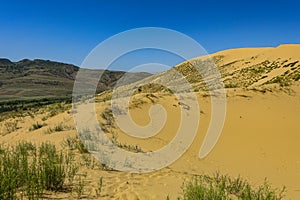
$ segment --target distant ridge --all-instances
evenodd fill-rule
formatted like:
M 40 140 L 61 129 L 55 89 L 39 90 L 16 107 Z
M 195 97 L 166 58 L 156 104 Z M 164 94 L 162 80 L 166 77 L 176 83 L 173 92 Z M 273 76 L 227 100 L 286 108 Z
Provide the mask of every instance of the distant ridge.
M 13 62 L 5 58 L 0 58 L 0 101 L 21 100 L 26 100 L 44 98 L 54 98 L 71 96 L 76 75 L 80 68 L 74 65 L 46 60 L 37 59 L 33 60 L 25 59 L 17 62 Z M 126 72 L 120 71 L 113 71 L 105 70 L 98 85 L 97 92 L 101 92 L 108 89 L 111 89 L 122 76 Z M 130 78 L 129 83 L 145 78 L 151 75 L 151 74 L 144 72 L 139 72 L 135 73 L 130 73 Z M 89 70 L 91 73 L 96 70 Z
M 0 58 L 0 66 L 8 66 L 13 65 L 15 64 L 8 59 L 4 58 Z

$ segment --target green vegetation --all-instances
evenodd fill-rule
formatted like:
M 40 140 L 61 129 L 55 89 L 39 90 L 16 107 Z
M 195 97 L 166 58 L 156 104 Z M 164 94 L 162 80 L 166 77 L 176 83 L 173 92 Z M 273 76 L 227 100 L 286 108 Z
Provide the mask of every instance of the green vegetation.
M 33 124 L 32 125 L 29 129 L 29 131 L 33 131 L 41 128 L 44 126 L 46 126 L 46 124 L 45 123 L 41 124 L 38 122 L 37 122 Z
M 112 127 L 116 127 L 114 125 L 114 120 L 112 112 L 112 110 L 108 108 L 105 108 L 103 112 L 99 115 L 105 120 L 106 123 L 101 123 L 101 127 L 104 132 L 112 134 L 110 140 L 111 138 L 112 143 L 119 147 L 129 151 L 137 153 L 139 152 L 143 152 L 143 150 L 137 145 L 133 145 L 123 144 L 117 141 L 118 136 L 119 135 L 111 130 Z M 88 129 L 78 133 L 80 137 L 83 140 L 87 140 L 91 141 L 91 134 Z M 122 111 L 118 111 L 121 113 L 122 113 Z
M 76 194 L 77 199 L 81 199 L 84 193 L 86 184 L 85 177 L 86 179 L 86 174 L 83 174 L 77 177 L 77 183 L 74 187 L 73 190 Z
M 0 122 L 10 118 L 23 117 L 29 116 L 33 119 L 35 118 L 36 114 L 40 114 L 47 113 L 47 116 L 45 116 L 41 119 L 44 121 L 51 117 L 52 117 L 71 108 L 71 99 L 68 100 L 59 98 L 54 101 L 42 100 L 35 100 L 33 104 L 32 101 L 25 101 L 27 102 L 21 101 L 0 102 Z
M 296 62 L 292 62 L 285 65 L 282 67 L 291 67 L 292 68 L 293 67 L 298 63 L 300 62 L 298 61 L 294 61 Z M 286 61 L 287 63 L 287 60 Z
M 0 199 L 16 199 L 25 197 L 29 199 L 41 199 L 45 191 L 65 191 L 72 186 L 73 182 L 72 181 L 76 175 L 78 170 L 78 166 L 72 163 L 73 159 L 73 155 L 69 153 L 64 153 L 57 151 L 55 146 L 49 143 L 42 143 L 40 147 L 28 142 L 22 142 L 13 147 L 0 147 Z
M 109 90 L 105 91 L 100 94 L 99 94 L 95 100 L 95 102 L 103 102 L 110 101 L 112 97 L 112 90 Z
M 43 98 L 23 100 L 16 100 L 4 101 L 0 102 L 0 113 L 11 111 L 16 111 L 20 110 L 24 111 L 29 110 L 33 108 L 39 108 L 43 106 L 58 103 L 63 102 L 67 103 L 71 103 L 72 101 L 71 96 L 68 96 L 64 97 L 59 97 Z
M 62 124 L 64 123 L 58 123 L 60 124 L 56 124 L 53 128 L 49 127 L 45 132 L 45 134 L 50 134 L 55 132 L 59 132 L 69 130 L 73 129 L 72 128 L 72 127 L 64 125 Z
M 63 146 L 64 146 L 70 149 L 71 150 L 77 150 L 81 153 L 86 153 L 90 152 L 88 150 L 82 142 L 78 137 L 72 137 L 68 136 L 63 142 Z
M 273 83 L 277 83 L 282 87 L 291 85 L 290 84 L 290 80 L 286 78 L 283 76 L 278 76 L 276 77 L 275 77 L 269 81 L 268 80 L 267 84 Z
M 150 94 L 158 92 L 165 92 L 171 94 L 173 94 L 173 91 L 165 86 L 157 83 L 149 83 L 138 87 L 135 91 L 134 94 L 143 93 L 148 93 Z
M 236 88 L 239 86 L 236 84 L 232 83 L 228 83 L 223 86 L 226 88 Z
M 112 126 L 113 124 L 113 118 L 114 120 L 112 110 L 108 108 L 104 108 L 106 109 L 101 113 L 101 117 L 106 121 L 106 125 L 108 125 Z
M 144 152 L 141 148 L 141 147 L 137 145 L 133 145 L 123 144 L 119 142 L 118 143 L 117 137 L 118 139 L 118 135 L 116 133 L 112 132 L 112 136 L 111 139 L 112 143 L 119 147 L 128 151 L 134 152 L 135 153 Z
M 300 69 L 299 68 L 295 68 L 293 69 L 292 67 L 291 71 L 292 69 L 292 72 L 288 74 L 287 78 L 291 80 L 292 81 L 296 81 L 300 80 Z
M 50 104 L 52 105 L 47 106 L 46 112 L 47 110 L 48 114 L 46 118 L 47 119 L 56 115 L 63 112 L 68 110 L 71 109 L 71 104 L 69 103 L 63 102 L 59 102 L 61 103 Z
M 273 189 L 270 185 L 266 180 L 263 184 L 255 188 L 249 184 L 245 179 L 244 181 L 241 177 L 233 178 L 226 175 L 220 175 L 219 173 L 215 173 L 213 176 L 203 175 L 197 176 L 191 181 L 183 184 L 183 197 L 177 199 L 190 200 L 280 200 L 284 198 L 285 186 L 282 190 Z
M 102 189 L 103 183 L 103 177 L 101 177 L 98 182 L 97 185 L 97 187 L 95 191 L 96 191 L 96 196 L 99 197 L 100 197 Z
M 144 152 L 141 148 L 140 146 L 136 145 L 131 145 L 119 143 L 117 143 L 117 146 L 121 148 L 135 153 Z
M 7 132 L 5 133 L 8 134 L 17 130 L 18 128 L 18 120 L 14 120 L 12 121 L 8 121 L 4 123 L 5 128 Z
M 300 80 L 300 74 L 296 74 L 291 78 L 295 81 L 296 81 Z
M 48 128 L 46 132 L 46 133 L 50 134 L 49 133 L 55 132 L 59 132 L 64 131 L 65 128 L 62 124 L 62 123 L 55 125 L 54 128 Z

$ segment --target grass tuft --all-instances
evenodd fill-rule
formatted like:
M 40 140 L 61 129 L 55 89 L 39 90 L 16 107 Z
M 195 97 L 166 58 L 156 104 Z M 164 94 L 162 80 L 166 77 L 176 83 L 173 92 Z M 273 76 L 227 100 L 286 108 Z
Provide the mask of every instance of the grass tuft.
M 29 142 L 22 142 L 13 147 L 1 147 L 0 156 L 0 199 L 18 199 L 20 194 L 27 199 L 41 199 L 45 191 L 63 191 L 72 186 L 71 180 L 73 180 L 79 168 L 74 164 L 72 164 L 73 158 L 72 154 L 68 153 L 63 154 L 62 152 L 57 151 L 55 145 L 48 143 L 42 143 L 39 147 Z
M 29 131 L 33 131 L 41 128 L 44 126 L 46 126 L 46 124 L 44 123 L 42 124 L 38 122 L 34 123 L 36 124 L 32 124 L 32 125 L 29 129 Z
M 183 200 L 234 200 L 238 199 L 245 200 L 279 200 L 284 199 L 285 187 L 280 190 L 272 188 L 266 179 L 263 184 L 255 188 L 249 184 L 245 179 L 244 181 L 241 177 L 233 178 L 226 175 L 221 175 L 218 173 L 216 173 L 212 176 L 202 175 L 194 177 L 195 178 L 191 181 L 183 184 Z

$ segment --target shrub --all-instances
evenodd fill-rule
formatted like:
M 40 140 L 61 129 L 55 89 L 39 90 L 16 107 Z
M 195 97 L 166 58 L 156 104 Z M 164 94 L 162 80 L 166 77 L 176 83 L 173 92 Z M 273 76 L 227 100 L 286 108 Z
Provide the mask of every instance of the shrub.
M 279 200 L 283 199 L 285 191 L 285 186 L 282 190 L 272 189 L 266 179 L 263 184 L 257 188 L 253 188 L 248 182 L 244 180 L 240 177 L 236 178 L 231 178 L 228 176 L 217 173 L 213 176 L 202 175 L 197 176 L 191 181 L 183 185 L 183 200 L 217 200 L 215 199 L 224 200 L 231 200 L 238 199 L 249 200 L 253 199 L 266 200 Z
M 98 182 L 97 184 L 96 195 L 98 197 L 100 197 L 102 191 L 103 181 L 103 177 L 101 177 Z
M 290 80 L 287 79 L 283 76 L 278 76 L 274 78 L 267 82 L 268 83 L 276 83 L 280 85 L 282 87 L 289 86 L 290 84 Z
M 29 142 L 23 142 L 14 147 L 1 147 L 0 156 L 0 199 L 17 199 L 17 193 L 21 192 L 27 199 L 40 199 L 42 196 L 45 190 L 52 191 L 62 191 L 71 186 L 71 182 L 67 180 L 73 180 L 74 177 L 78 170 L 77 166 L 71 163 L 73 156 L 68 153 L 64 154 L 57 151 L 55 146 L 49 143 L 44 143 L 39 147 Z
M 113 126 L 113 120 L 114 122 L 113 118 L 113 114 L 111 109 L 106 108 L 101 114 L 101 116 L 107 123 L 107 125 Z
M 16 120 L 13 121 L 5 122 L 4 125 L 8 134 L 9 133 L 16 131 L 18 128 L 18 121 Z
M 123 149 L 136 153 L 144 152 L 140 146 L 136 145 L 123 144 L 119 142 L 118 141 L 118 134 L 117 134 L 113 132 L 112 133 L 111 142 L 115 145 Z
M 77 199 L 81 199 L 84 193 L 86 184 L 84 178 L 83 180 L 83 176 L 85 179 L 86 175 L 81 175 L 79 176 L 78 177 L 77 184 L 76 184 L 74 188 L 73 188 L 76 194 L 77 198 Z
M 36 122 L 36 123 L 32 125 L 29 129 L 29 131 L 31 131 L 39 129 L 46 125 L 45 123 L 41 124 L 38 122 Z
M 68 136 L 63 142 L 62 145 L 67 147 L 71 150 L 75 150 L 76 149 L 81 153 L 87 153 L 89 152 L 85 145 L 82 142 L 78 137 L 72 137 Z
M 50 134 L 54 132 L 60 132 L 65 130 L 67 128 L 61 123 L 56 125 L 52 128 L 48 128 L 47 131 L 45 131 L 46 134 Z
M 223 86 L 226 88 L 236 88 L 239 86 L 236 84 L 232 83 L 228 83 Z
M 60 113 L 65 112 L 65 111 L 70 109 L 71 107 L 71 105 L 64 102 L 60 103 L 56 103 L 49 106 L 48 108 L 49 114 L 48 112 L 48 117 L 52 117 Z

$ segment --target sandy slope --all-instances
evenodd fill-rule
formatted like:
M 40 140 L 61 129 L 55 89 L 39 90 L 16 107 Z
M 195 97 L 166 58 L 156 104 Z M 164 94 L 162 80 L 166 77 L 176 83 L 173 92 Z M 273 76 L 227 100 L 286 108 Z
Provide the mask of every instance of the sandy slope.
M 300 102 L 300 86 L 299 81 L 288 87 L 280 87 L 276 85 L 260 86 L 267 80 L 280 75 L 290 69 L 282 66 L 268 72 L 268 79 L 259 79 L 252 87 L 227 89 L 227 113 L 223 132 L 217 144 L 211 153 L 205 158 L 200 161 L 198 154 L 210 121 L 210 97 L 201 92 L 197 94 L 201 110 L 201 117 L 197 135 L 191 146 L 183 156 L 170 166 L 161 170 L 144 174 L 133 174 L 122 172 L 101 170 L 82 167 L 81 171 L 87 173 L 87 184 L 85 192 L 85 199 L 95 199 L 94 189 L 99 178 L 103 176 L 103 191 L 100 199 L 166 199 L 168 194 L 172 199 L 176 199 L 181 193 L 181 188 L 183 181 L 188 180 L 194 175 L 204 173 L 210 174 L 217 171 L 234 176 L 240 175 L 248 180 L 254 185 L 261 184 L 266 177 L 273 186 L 280 188 L 283 186 L 287 187 L 287 199 L 300 199 L 300 144 L 299 124 Z M 0 123 L 0 143 L 11 144 L 24 140 L 40 143 L 47 140 L 53 142 L 61 149 L 61 143 L 66 137 L 75 135 L 72 113 L 66 111 L 43 121 L 41 120 L 48 113 L 35 114 L 35 118 L 27 117 L 8 120 Z M 134 95 L 131 99 L 131 107 L 130 112 L 135 122 L 142 126 L 147 125 L 150 121 L 148 113 L 150 107 L 154 104 L 161 104 L 165 108 L 168 115 L 166 124 L 158 134 L 148 139 L 138 139 L 127 135 L 117 128 L 112 128 L 108 130 L 118 133 L 118 141 L 123 144 L 139 145 L 145 151 L 153 151 L 166 145 L 175 135 L 180 122 L 180 107 L 175 96 L 168 94 L 154 93 L 155 97 L 150 98 L 144 93 Z M 223 66 L 229 63 L 233 63 L 223 68 L 224 72 L 231 72 L 257 64 L 267 60 L 277 60 L 281 63 L 286 60 L 290 63 L 300 59 L 299 53 L 300 45 L 283 45 L 276 48 L 250 49 L 238 49 L 225 51 L 214 54 L 213 56 L 224 56 L 218 65 Z M 19 129 L 9 134 L 5 134 L 5 122 L 17 120 Z M 68 127 L 66 131 L 44 134 L 49 127 L 53 127 L 61 122 Z M 109 106 L 109 102 L 96 103 L 99 120 L 104 123 L 100 116 L 105 107 Z M 48 124 L 40 129 L 33 131 L 28 130 L 31 125 L 37 121 Z M 74 199 L 74 194 L 65 194 L 61 193 L 52 195 L 64 199 Z M 259 90 L 250 89 L 254 87 Z M 77 153 L 79 159 L 81 154 Z
M 288 199 L 295 199 L 300 196 L 300 186 L 299 181 L 300 175 L 299 138 L 300 140 L 298 118 L 300 110 L 300 98 L 299 93 L 293 96 L 280 92 L 275 91 L 264 94 L 257 92 L 238 89 L 228 91 L 228 99 L 226 121 L 221 137 L 214 149 L 205 159 L 201 160 L 198 157 L 199 150 L 208 126 L 210 115 L 210 108 L 209 97 L 203 97 L 199 93 L 199 98 L 202 110 L 200 126 L 196 137 L 191 147 L 183 157 L 170 166 L 170 170 L 179 173 L 195 174 L 204 173 L 211 173 L 218 171 L 235 176 L 240 175 L 248 179 L 255 185 L 263 182 L 266 177 L 274 186 L 279 187 L 286 186 L 288 189 L 287 195 Z M 174 115 L 174 107 L 170 106 L 178 104 L 173 97 L 162 97 L 160 102 L 169 111 L 170 115 L 168 118 L 172 123 L 167 123 L 162 132 L 155 137 L 148 140 L 139 140 L 123 135 L 119 132 L 119 138 L 122 143 L 138 144 L 144 149 L 149 150 L 150 146 L 154 150 L 171 140 L 177 127 L 174 123 L 179 121 L 178 115 Z M 147 111 L 148 105 L 144 105 L 145 109 L 141 108 L 136 109 L 132 114 L 139 114 L 135 118 L 136 122 L 142 124 L 148 120 Z M 171 185 L 178 181 L 178 174 L 169 175 L 170 181 L 164 179 L 162 170 L 162 180 L 166 185 L 162 191 L 168 190 Z M 163 192 L 161 191 L 156 191 L 154 186 L 152 192 L 157 193 Z M 142 191 L 140 195 L 146 194 L 144 190 Z M 171 196 L 175 196 L 173 192 Z
M 178 160 L 166 169 L 146 174 L 134 174 L 119 172 L 108 172 L 83 168 L 88 174 L 88 178 L 92 183 L 87 189 L 87 194 L 100 176 L 104 177 L 103 199 L 163 199 L 169 194 L 174 198 L 180 194 L 182 182 L 188 179 L 194 174 L 220 172 L 235 176 L 240 175 L 248 179 L 255 185 L 262 183 L 265 177 L 276 187 L 287 186 L 287 199 L 295 199 L 300 196 L 300 159 L 299 154 L 300 148 L 299 144 L 300 140 L 298 118 L 300 110 L 300 86 L 294 86 L 294 90 L 299 92 L 291 95 L 278 91 L 264 93 L 234 89 L 228 91 L 227 117 L 223 132 L 219 141 L 209 156 L 202 160 L 198 159 L 198 153 L 208 126 L 210 115 L 210 104 L 209 97 L 204 97 L 199 92 L 198 96 L 202 111 L 200 125 L 197 136 L 189 150 Z M 29 125 L 40 120 L 43 114 L 33 119 L 29 117 L 25 118 L 17 131 L 4 136 L 0 136 L 0 141 L 6 143 L 12 143 L 22 140 L 28 140 L 38 143 L 45 141 L 53 141 L 59 146 L 63 139 L 69 135 L 74 135 L 75 131 L 71 130 L 49 134 L 43 133 L 50 127 L 62 122 L 69 125 L 73 124 L 71 114 L 64 112 L 45 121 L 48 125 L 36 131 L 28 131 Z M 159 98 L 156 103 L 161 103 L 170 115 L 166 125 L 159 134 L 149 140 L 145 139 L 141 140 L 126 136 L 116 129 L 119 134 L 119 141 L 123 143 L 141 146 L 143 150 L 155 150 L 167 144 L 174 135 L 177 128 L 176 124 L 179 120 L 180 113 L 177 100 L 172 96 L 156 94 Z M 138 124 L 145 125 L 149 120 L 147 113 L 151 104 L 144 95 L 139 95 L 139 99 L 144 99 L 146 103 L 142 104 L 139 108 L 134 108 L 131 113 Z M 65 194 L 59 194 L 65 198 L 70 198 Z M 99 113 L 103 109 L 100 102 Z

